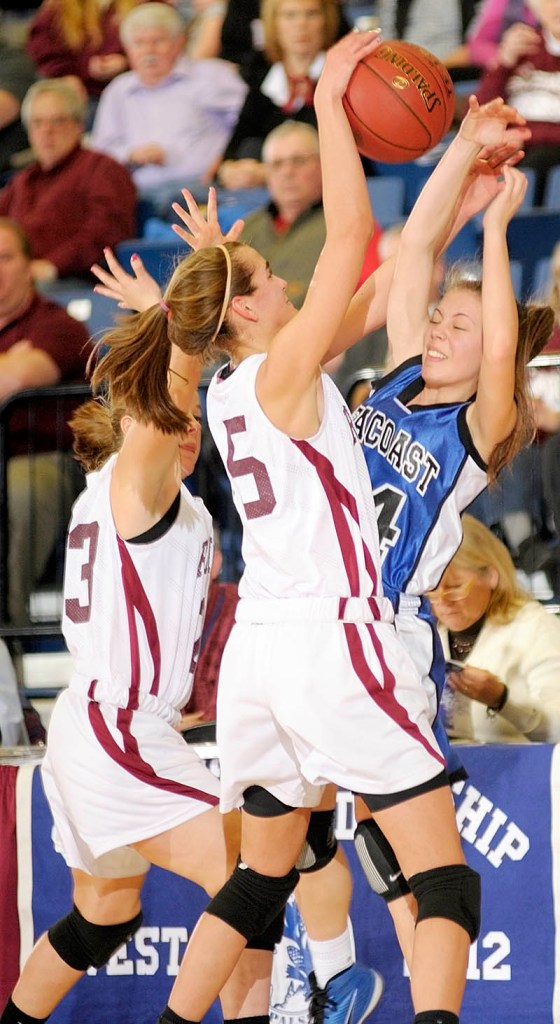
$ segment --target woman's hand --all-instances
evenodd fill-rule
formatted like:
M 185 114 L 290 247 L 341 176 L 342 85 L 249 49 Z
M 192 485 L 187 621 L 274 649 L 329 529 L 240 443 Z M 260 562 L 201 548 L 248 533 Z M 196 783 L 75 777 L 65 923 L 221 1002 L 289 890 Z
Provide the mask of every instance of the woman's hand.
M 257 187 L 266 185 L 266 166 L 261 162 L 252 158 L 244 158 L 236 160 L 227 160 L 220 164 L 217 170 L 218 181 L 223 187 L 233 190 Z
M 315 105 L 323 99 L 329 98 L 341 99 L 345 92 L 353 72 L 360 61 L 375 51 L 381 43 L 380 28 L 373 31 L 364 32 L 352 31 L 346 35 L 327 51 L 325 62 L 314 95 Z
M 454 690 L 472 699 L 479 702 L 491 709 L 496 707 L 504 695 L 505 684 L 493 674 L 485 670 L 475 668 L 466 664 L 461 671 L 451 671 L 446 679 Z
M 530 57 L 537 51 L 540 41 L 540 36 L 536 29 L 522 22 L 518 22 L 512 25 L 503 33 L 498 51 L 498 60 L 501 65 L 508 68 L 512 68 L 524 57 Z
M 209 187 L 206 218 L 202 213 L 192 194 L 186 189 L 181 189 L 186 205 L 186 209 L 177 202 L 172 204 L 172 209 L 182 221 L 185 227 L 176 224 L 172 225 L 174 232 L 195 251 L 205 247 L 221 244 L 230 241 L 237 241 L 244 226 L 244 221 L 239 218 L 225 235 L 222 231 L 218 219 L 217 200 L 215 187 Z
M 505 145 L 493 149 L 485 147 L 473 163 L 460 200 L 457 207 L 455 218 L 461 226 L 484 210 L 501 189 L 504 166 L 514 166 L 524 157 L 524 151 Z
M 515 108 L 505 103 L 502 98 L 497 98 L 481 106 L 475 95 L 470 95 L 469 100 L 469 108 L 459 130 L 459 135 L 467 141 L 477 143 L 482 147 L 490 147 L 493 151 L 505 147 L 512 151 L 521 150 L 525 142 L 531 135 L 530 129 L 526 127 L 526 121 Z
M 162 293 L 158 284 L 145 269 L 139 256 L 133 254 L 131 258 L 132 274 L 127 273 L 118 261 L 110 248 L 105 248 L 104 253 L 109 271 L 96 264 L 91 267 L 92 272 L 102 284 L 94 287 L 96 293 L 115 300 L 120 308 L 140 312 L 146 310 L 160 301 Z
M 495 226 L 505 231 L 509 223 L 522 204 L 527 188 L 527 178 L 521 171 L 513 167 L 505 166 L 503 170 L 503 181 L 496 195 L 489 205 L 484 215 L 483 222 L 484 229 Z

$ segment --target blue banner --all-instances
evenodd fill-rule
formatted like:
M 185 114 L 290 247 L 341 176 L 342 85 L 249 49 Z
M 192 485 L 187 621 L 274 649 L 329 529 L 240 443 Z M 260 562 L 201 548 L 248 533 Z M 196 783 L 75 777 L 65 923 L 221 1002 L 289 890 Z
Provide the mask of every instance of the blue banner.
M 457 818 L 468 863 L 482 875 L 483 904 L 481 933 L 471 950 L 466 991 L 461 1018 L 462 1024 L 560 1024 L 560 997 L 557 991 L 555 893 L 560 882 L 560 836 L 558 828 L 558 749 L 551 745 L 461 747 L 461 754 L 470 778 L 454 787 Z M 166 1001 L 190 934 L 208 898 L 193 884 L 153 867 L 149 873 L 143 893 L 144 923 L 135 936 L 117 952 L 106 967 L 85 977 L 50 1018 L 53 1024 L 105 1024 L 109 1020 L 133 1021 L 137 1024 L 154 1024 Z M 413 1019 L 409 982 L 387 907 L 369 889 L 352 848 L 353 812 L 351 794 L 340 792 L 337 810 L 337 832 L 350 861 L 354 882 L 352 915 L 358 959 L 382 971 L 387 988 L 374 1017 L 376 1024 L 402 1024 Z M 69 910 L 71 897 L 69 870 L 52 848 L 50 814 L 42 790 L 39 771 L 34 771 L 29 819 L 32 831 L 29 879 L 22 860 L 19 905 L 20 923 L 25 919 L 25 895 L 27 887 L 35 937 Z M 304 928 L 293 900 L 288 907 L 284 939 L 275 956 L 271 1008 L 272 1024 L 306 1024 L 309 974 L 311 967 Z M 222 1017 L 217 1004 L 206 1017 L 208 1024 L 218 1024 Z

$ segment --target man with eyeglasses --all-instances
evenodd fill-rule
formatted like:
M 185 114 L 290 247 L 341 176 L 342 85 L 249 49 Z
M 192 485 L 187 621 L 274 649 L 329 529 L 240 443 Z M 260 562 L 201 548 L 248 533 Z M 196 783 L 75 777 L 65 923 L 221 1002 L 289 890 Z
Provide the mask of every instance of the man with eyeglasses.
M 68 84 L 61 79 L 43 79 L 30 87 L 22 104 L 22 117 L 35 158 L 32 164 L 15 174 L 0 192 L 0 216 L 10 217 L 22 227 L 29 239 L 33 256 L 31 268 L 35 282 L 52 282 L 60 278 L 90 278 L 89 267 L 100 258 L 105 244 L 113 245 L 135 235 L 136 192 L 128 171 L 109 156 L 81 147 L 87 102 Z
M 325 241 L 325 223 L 322 202 L 322 184 L 318 134 L 314 127 L 303 122 L 286 121 L 270 132 L 263 145 L 263 161 L 265 165 L 270 201 L 267 206 L 247 216 L 241 239 L 256 248 L 270 264 L 273 273 L 288 281 L 287 294 L 297 309 L 302 305 L 318 259 Z M 377 225 L 366 257 L 369 273 L 378 265 L 377 247 L 381 232 Z

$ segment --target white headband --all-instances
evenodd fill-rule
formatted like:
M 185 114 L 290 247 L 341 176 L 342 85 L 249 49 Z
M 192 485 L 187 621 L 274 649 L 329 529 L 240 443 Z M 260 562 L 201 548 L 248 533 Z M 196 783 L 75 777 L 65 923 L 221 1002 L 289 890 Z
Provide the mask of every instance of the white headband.
M 231 284 L 232 276 L 232 264 L 229 252 L 224 244 L 220 244 L 216 247 L 221 249 L 224 254 L 226 259 L 227 271 L 226 283 L 223 302 L 221 311 L 217 326 L 211 341 L 215 340 L 223 324 L 226 314 L 230 299 Z

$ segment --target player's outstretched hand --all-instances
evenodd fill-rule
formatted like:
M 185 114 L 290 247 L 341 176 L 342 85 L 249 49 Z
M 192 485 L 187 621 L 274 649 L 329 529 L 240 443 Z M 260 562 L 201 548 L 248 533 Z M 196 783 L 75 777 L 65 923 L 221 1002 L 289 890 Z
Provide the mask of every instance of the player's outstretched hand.
M 515 108 L 509 105 L 501 98 L 497 98 L 481 106 L 475 95 L 470 95 L 469 100 L 469 108 L 459 130 L 460 136 L 468 141 L 475 142 L 482 146 L 497 149 L 505 147 L 512 153 L 523 149 L 523 145 L 531 135 L 531 131 L 526 125 L 526 121 Z
M 359 62 L 377 49 L 381 42 L 380 29 L 365 32 L 351 31 L 327 51 L 324 67 L 319 78 L 315 94 L 315 105 L 325 99 L 331 98 L 340 99 L 344 94 L 354 70 Z
M 524 154 L 523 150 L 518 150 L 507 144 L 494 148 L 485 147 L 472 164 L 457 210 L 456 216 L 461 226 L 473 217 L 482 212 L 495 197 L 502 188 L 504 167 L 513 166 L 521 160 Z
M 209 187 L 206 216 L 203 214 L 193 196 L 186 188 L 181 190 L 185 201 L 185 208 L 175 201 L 172 205 L 172 209 L 183 223 L 184 227 L 174 223 L 172 227 L 176 234 L 194 250 L 238 240 L 244 225 L 244 220 L 240 219 L 235 222 L 228 232 L 224 234 L 221 229 L 218 218 L 218 207 L 215 187 Z
M 490 226 L 494 225 L 505 231 L 510 221 L 522 204 L 527 188 L 527 178 L 521 170 L 506 165 L 503 170 L 503 180 L 497 194 L 488 206 L 483 219 L 483 226 L 485 230 Z
M 162 296 L 161 289 L 155 280 L 146 270 L 139 256 L 134 253 L 131 258 L 132 274 L 127 273 L 118 261 L 111 249 L 107 247 L 103 250 L 109 271 L 96 264 L 91 267 L 91 271 L 101 283 L 93 288 L 96 293 L 115 300 L 121 309 L 130 310 L 141 312 L 158 303 Z

